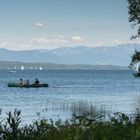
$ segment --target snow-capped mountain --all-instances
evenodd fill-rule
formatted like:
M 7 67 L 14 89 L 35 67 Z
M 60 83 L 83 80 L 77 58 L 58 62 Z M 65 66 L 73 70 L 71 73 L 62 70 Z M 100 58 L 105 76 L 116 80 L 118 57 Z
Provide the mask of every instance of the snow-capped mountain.
M 0 49 L 0 60 L 5 61 L 10 61 L 29 62 L 44 62 L 48 63 L 67 64 L 90 64 L 94 65 L 98 64 L 117 65 L 126 66 L 130 64 L 132 54 L 133 54 L 135 49 L 140 50 L 140 44 L 124 44 L 122 45 L 115 46 L 109 47 L 99 47 L 93 48 L 84 46 L 72 47 L 67 47 L 59 48 L 52 50 L 40 50 L 20 51 L 13 51 L 5 49 Z

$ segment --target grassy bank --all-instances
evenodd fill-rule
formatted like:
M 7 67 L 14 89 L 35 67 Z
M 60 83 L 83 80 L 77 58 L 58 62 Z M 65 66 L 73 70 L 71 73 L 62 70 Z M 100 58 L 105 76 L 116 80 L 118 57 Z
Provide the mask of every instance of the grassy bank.
M 71 120 L 63 122 L 60 120 L 54 122 L 53 120 L 48 120 L 45 118 L 38 115 L 38 119 L 32 122 L 32 124 L 28 125 L 21 125 L 21 112 L 17 110 L 16 109 L 13 113 L 9 112 L 6 119 L 0 121 L 0 140 L 139 140 L 140 138 L 140 115 L 138 114 L 130 116 L 128 116 L 122 113 L 115 113 L 112 117 L 111 115 L 107 121 L 104 116 L 98 112 L 99 113 L 94 113 L 94 115 L 89 112 L 86 112 L 80 115 L 73 115 Z

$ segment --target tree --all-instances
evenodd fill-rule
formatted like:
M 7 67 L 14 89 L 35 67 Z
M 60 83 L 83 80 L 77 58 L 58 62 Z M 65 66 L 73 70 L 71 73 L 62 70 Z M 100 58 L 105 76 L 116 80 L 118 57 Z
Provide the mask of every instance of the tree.
M 136 29 L 137 29 L 137 32 L 135 36 L 134 34 L 131 38 L 131 39 L 135 39 L 140 37 L 140 0 L 128 0 L 128 6 L 129 22 L 130 22 L 132 23 L 132 27 Z M 131 64 L 130 62 L 130 67 L 133 68 L 139 61 L 140 63 L 140 51 L 135 50 L 134 54 L 132 55 Z M 140 69 L 139 69 L 140 67 L 138 67 L 138 69 L 136 73 L 134 74 L 136 78 L 137 77 L 140 78 Z
M 134 38 L 140 37 L 140 0 L 128 0 L 128 7 L 129 21 L 130 22 L 132 23 L 132 27 L 135 28 L 137 28 L 137 34 L 132 36 L 131 40 L 132 39 L 136 39 Z

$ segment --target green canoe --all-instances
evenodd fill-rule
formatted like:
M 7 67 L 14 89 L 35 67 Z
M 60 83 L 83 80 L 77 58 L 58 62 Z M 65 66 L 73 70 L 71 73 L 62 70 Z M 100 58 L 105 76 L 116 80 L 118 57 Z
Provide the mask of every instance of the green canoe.
M 18 83 L 8 83 L 8 87 L 17 87 L 30 88 L 35 88 L 44 87 L 48 87 L 48 84 L 47 83 L 36 85 L 36 84 L 22 85 Z

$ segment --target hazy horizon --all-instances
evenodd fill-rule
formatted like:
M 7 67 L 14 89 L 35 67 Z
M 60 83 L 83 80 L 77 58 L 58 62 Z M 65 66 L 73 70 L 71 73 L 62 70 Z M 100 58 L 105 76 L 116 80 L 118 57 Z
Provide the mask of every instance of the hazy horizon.
M 26 0 L 22 1 L 16 0 L 6 0 L 0 2 L 0 16 L 1 22 L 0 31 L 0 48 L 6 48 L 12 50 L 22 50 L 45 49 L 52 49 L 62 47 L 85 46 L 91 47 L 104 46 L 114 46 L 119 44 L 132 43 L 140 43 L 139 39 L 130 41 L 130 37 L 134 34 L 134 30 L 132 29 L 131 25 L 128 21 L 128 17 L 127 0 L 109 0 L 105 1 L 99 0 L 63 0 L 32 0 L 28 1 Z
M 112 45 L 108 45 L 94 46 L 95 47 L 89 46 L 80 45 L 76 46 L 63 46 L 51 48 L 31 48 L 18 50 L 15 48 L 16 49 L 12 48 L 14 49 L 10 48 L 3 48 L 5 47 L 1 48 L 0 49 L 5 49 L 11 51 L 28 51 L 41 50 L 39 51 L 43 50 L 46 51 L 44 50 L 49 51 L 60 49 L 67 48 L 73 49 L 72 48 L 74 49 L 75 48 L 88 48 L 95 49 L 93 48 L 97 49 L 100 48 L 98 49 L 103 48 L 109 48 L 123 46 L 131 46 L 132 47 L 133 46 L 135 50 L 136 49 L 137 49 L 137 45 L 140 45 L 140 43 L 139 42 L 135 42 L 131 41 L 131 42 L 116 44 Z M 135 44 L 136 46 L 136 48 L 135 48 Z

